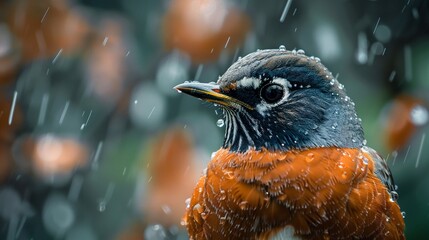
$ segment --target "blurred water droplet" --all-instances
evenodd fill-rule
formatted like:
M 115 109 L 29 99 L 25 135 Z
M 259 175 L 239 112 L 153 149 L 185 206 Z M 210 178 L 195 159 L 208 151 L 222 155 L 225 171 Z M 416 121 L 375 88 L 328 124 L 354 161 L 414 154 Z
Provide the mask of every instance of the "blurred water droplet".
M 168 205 L 164 205 L 161 207 L 164 213 L 168 215 L 169 214 L 171 213 L 171 209 Z
M 364 32 L 360 32 L 358 35 L 358 48 L 356 54 L 356 58 L 358 62 L 358 63 L 363 64 L 367 63 L 368 59 L 368 42 L 366 34 Z
M 363 145 L 365 146 L 367 144 L 367 140 L 365 138 L 362 142 Z
M 227 179 L 233 179 L 234 177 L 234 173 L 231 171 L 224 171 L 224 174 Z
M 404 212 L 401 212 L 402 217 L 405 218 L 406 214 L 406 212 L 402 211 Z
M 364 165 L 368 165 L 369 160 L 365 157 L 363 159 L 363 163 Z
M 216 123 L 217 126 L 219 127 L 223 127 L 224 125 L 224 120 L 222 119 L 218 119 Z
M 399 197 L 398 193 L 396 191 L 392 191 L 390 192 L 391 196 L 391 200 L 392 202 L 397 200 Z
M 156 85 L 160 92 L 164 94 L 174 96 L 176 95 L 172 88 L 178 84 L 190 79 L 189 78 L 190 61 L 185 57 L 178 52 L 174 52 L 168 56 L 162 62 L 157 70 L 156 77 Z
M 302 49 L 297 50 L 297 53 L 300 54 L 304 55 L 305 53 L 306 52 Z
M 0 25 L 0 57 L 3 57 L 9 54 L 10 54 L 11 51 L 13 51 L 13 37 L 6 24 L 2 23 Z
M 185 201 L 186 207 L 189 208 L 190 206 L 191 198 L 187 198 Z
M 192 209 L 194 213 L 199 214 L 201 214 L 204 210 L 202 206 L 198 203 L 192 208 L 194 209 Z
M 220 218 L 220 225 L 224 225 L 226 222 L 227 216 L 226 215 L 221 217 Z
M 99 200 L 98 207 L 98 211 L 100 212 L 104 212 L 106 210 L 106 206 L 107 204 L 105 200 L 101 200 L 100 202 Z
M 49 196 L 44 205 L 43 210 L 42 216 L 44 225 L 48 232 L 57 237 L 61 237 L 72 225 L 75 219 L 75 214 L 74 210 L 71 205 L 64 196 L 58 194 L 54 194 Z
M 109 39 L 110 38 L 106 36 L 103 41 L 102 44 L 104 46 L 106 46 L 107 43 Z
M 239 203 L 239 206 L 241 210 L 245 210 L 248 206 L 248 202 L 247 201 L 243 201 Z
M 279 48 L 280 51 L 285 51 L 286 49 L 287 48 L 283 45 L 280 45 Z
M 20 196 L 18 195 L 17 191 L 9 187 L 6 187 L 0 190 L 0 216 L 4 218 L 5 219 L 9 219 L 16 215 L 16 216 L 20 214 L 22 209 Z
M 94 231 L 90 226 L 89 224 L 79 223 L 80 224 L 74 226 L 68 231 L 66 237 L 63 239 L 68 240 L 96 240 L 98 239 L 95 232 Z
M 131 99 L 134 99 L 134 103 L 137 100 L 139 104 L 129 104 L 130 117 L 132 122 L 137 126 L 151 129 L 155 128 L 160 125 L 163 121 L 165 117 L 167 108 L 167 103 L 165 97 L 153 86 L 149 84 L 142 84 L 134 90 Z
M 314 153 L 308 153 L 306 159 L 307 162 L 312 162 L 314 159 Z
M 159 224 L 154 224 L 156 225 L 150 225 L 145 229 L 144 234 L 144 239 L 155 239 L 160 240 L 167 239 L 167 236 L 166 231 L 163 226 Z
M 225 200 L 226 198 L 226 194 L 224 190 L 220 190 L 220 195 L 219 199 L 221 200 Z
M 414 124 L 418 126 L 421 126 L 427 123 L 429 119 L 429 113 L 427 109 L 423 106 L 422 105 L 418 105 L 414 107 L 413 108 L 410 113 L 411 120 L 413 123 Z
M 391 31 L 389 27 L 385 25 L 381 24 L 377 28 L 374 33 L 375 37 L 377 40 L 382 42 L 385 43 L 389 41 L 390 41 L 391 37 Z

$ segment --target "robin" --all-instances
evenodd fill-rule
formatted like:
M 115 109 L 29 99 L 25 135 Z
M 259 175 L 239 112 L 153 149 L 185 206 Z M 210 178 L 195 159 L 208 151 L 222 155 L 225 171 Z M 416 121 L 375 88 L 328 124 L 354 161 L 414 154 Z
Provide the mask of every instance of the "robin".
M 236 61 L 216 83 L 184 83 L 175 87 L 179 91 L 221 106 L 225 116 L 225 136 L 222 148 L 215 153 L 203 175 L 198 182 L 188 204 L 183 223 L 187 228 L 191 239 L 404 239 L 404 220 L 396 200 L 398 196 L 390 170 L 383 159 L 372 149 L 367 146 L 360 120 L 356 114 L 354 104 L 346 94 L 344 88 L 322 64 L 318 58 L 305 56 L 303 51 L 288 51 L 282 46 L 275 50 L 263 50 L 252 53 Z

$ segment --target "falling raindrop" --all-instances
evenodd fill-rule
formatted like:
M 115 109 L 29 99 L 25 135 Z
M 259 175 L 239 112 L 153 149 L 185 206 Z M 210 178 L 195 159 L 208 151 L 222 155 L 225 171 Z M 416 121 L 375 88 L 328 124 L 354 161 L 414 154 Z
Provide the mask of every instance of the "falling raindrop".
M 282 14 L 280 18 L 280 22 L 284 22 L 285 19 L 291 5 L 292 1 L 293 0 L 288 0 L 283 10 Z
M 224 125 L 224 120 L 222 119 L 218 119 L 216 123 L 217 126 L 219 127 L 223 127 Z
M 404 47 L 404 56 L 405 80 L 407 81 L 411 81 L 413 77 L 412 64 L 413 66 L 412 57 L 412 51 L 411 47 L 407 45 L 407 46 Z
M 58 59 L 59 58 L 63 51 L 63 49 L 60 49 L 57 54 L 52 61 L 52 64 L 56 64 L 55 63 Z
M 425 139 L 426 134 L 424 133 L 423 132 L 422 136 L 419 149 L 416 162 L 415 167 L 417 168 L 419 165 L 420 160 L 423 147 L 423 146 Z
M 379 17 L 373 31 L 373 34 L 375 34 L 375 32 L 376 32 L 381 18 Z
M 10 111 L 9 119 L 8 120 L 8 124 L 10 125 L 12 124 L 14 112 L 16 104 L 17 96 L 18 94 L 16 90 L 14 93 L 14 94 L 12 103 Z

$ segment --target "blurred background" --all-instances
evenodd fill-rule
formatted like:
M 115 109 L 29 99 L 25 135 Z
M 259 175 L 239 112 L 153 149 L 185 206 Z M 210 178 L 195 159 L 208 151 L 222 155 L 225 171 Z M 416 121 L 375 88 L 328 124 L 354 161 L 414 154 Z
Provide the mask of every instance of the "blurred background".
M 406 234 L 410 240 L 426 238 L 429 225 L 429 143 L 428 112 L 429 90 L 429 1 L 419 0 L 319 1 L 173 0 L 0 0 L 0 239 L 47 239 L 86 240 L 109 239 L 129 240 L 152 239 L 188 239 L 181 222 L 181 217 L 196 180 L 214 152 L 221 146 L 224 131 L 221 111 L 212 105 L 176 93 L 171 87 L 188 80 L 214 81 L 239 57 L 258 49 L 273 48 L 285 45 L 287 49 L 304 49 L 308 55 L 317 56 L 346 87 L 349 95 L 354 100 L 365 130 L 368 143 L 386 158 L 394 174 L 399 194 L 399 200 L 406 222 Z

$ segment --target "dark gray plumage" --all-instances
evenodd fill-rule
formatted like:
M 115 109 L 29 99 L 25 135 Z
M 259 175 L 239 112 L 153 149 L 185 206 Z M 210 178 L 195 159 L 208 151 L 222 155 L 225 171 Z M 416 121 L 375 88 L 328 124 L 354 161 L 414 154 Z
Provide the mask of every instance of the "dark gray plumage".
M 264 148 L 276 150 L 302 149 L 316 147 L 326 147 L 330 146 L 352 148 L 361 148 L 364 144 L 364 137 L 360 121 L 355 113 L 354 104 L 346 95 L 343 87 L 321 63 L 317 58 L 305 56 L 302 52 L 279 50 L 265 50 L 252 53 L 240 59 L 230 67 L 218 81 L 221 92 L 250 105 L 253 109 L 240 108 L 236 109 L 230 108 L 225 110 L 226 118 L 226 130 L 224 147 L 237 151 L 246 151 L 249 146 L 259 149 Z M 277 105 L 266 104 L 260 97 L 261 88 L 277 79 L 285 79 L 287 83 L 287 99 Z M 246 134 L 250 131 L 255 131 L 261 134 Z M 248 84 L 243 84 L 246 80 Z

